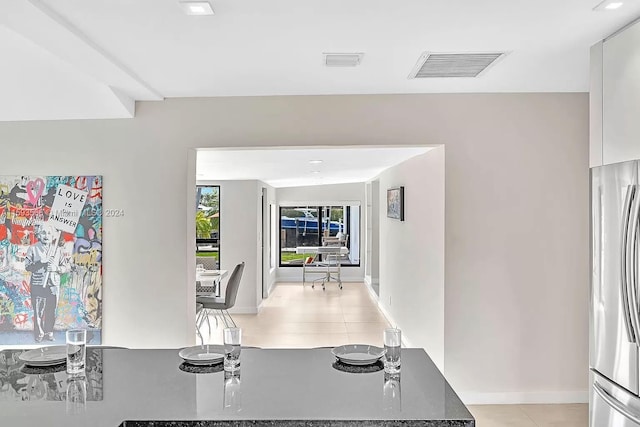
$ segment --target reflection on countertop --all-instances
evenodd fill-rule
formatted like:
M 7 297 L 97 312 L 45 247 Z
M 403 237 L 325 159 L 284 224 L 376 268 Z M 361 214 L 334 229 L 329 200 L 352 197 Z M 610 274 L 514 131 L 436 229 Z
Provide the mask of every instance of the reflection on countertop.
M 359 426 L 388 426 L 473 427 L 476 422 L 425 352 L 420 349 L 403 349 L 402 376 L 388 377 L 379 366 L 361 367 L 357 370 L 337 369 L 330 349 L 306 349 L 268 350 L 244 348 L 242 352 L 242 368 L 239 375 L 230 376 L 223 371 L 221 364 L 212 366 L 190 366 L 178 356 L 178 349 L 148 350 L 105 349 L 88 351 L 89 365 L 85 382 L 68 381 L 64 370 L 56 372 L 23 373 L 15 350 L 0 352 L 0 379 L 3 391 L 0 400 L 1 421 L 9 425 L 43 425 L 54 427 L 151 427 L 260 426 L 264 425 L 352 427 Z M 40 386 L 30 389 L 30 381 Z
M 18 356 L 26 350 L 12 350 L 0 350 L 0 402 L 7 401 L 23 402 L 40 400 L 45 401 L 65 401 L 69 382 L 65 363 L 46 367 L 34 367 L 26 365 Z M 87 348 L 87 365 L 84 379 L 86 400 L 93 401 L 99 401 L 103 399 L 103 350 Z

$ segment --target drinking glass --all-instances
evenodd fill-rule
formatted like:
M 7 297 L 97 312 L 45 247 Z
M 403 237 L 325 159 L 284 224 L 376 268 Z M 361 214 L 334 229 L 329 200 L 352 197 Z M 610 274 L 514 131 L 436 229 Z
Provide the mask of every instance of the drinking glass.
M 87 389 L 85 378 L 76 376 L 70 376 L 67 381 L 66 400 L 66 410 L 67 414 L 83 414 L 86 410 Z
M 196 272 L 203 272 L 205 271 L 204 266 L 203 264 L 197 264 L 196 267 Z
M 223 336 L 225 352 L 224 363 L 224 370 L 227 372 L 234 372 L 240 369 L 241 336 L 241 328 L 225 328 L 223 332 Z
M 383 340 L 386 351 L 384 358 L 384 369 L 386 373 L 395 374 L 400 372 L 401 362 L 401 330 L 396 328 L 390 328 L 384 330 Z
M 68 330 L 66 333 L 67 359 L 67 374 L 74 375 L 83 374 L 85 370 L 86 360 L 86 330 L 76 329 L 78 330 Z
M 399 373 L 391 374 L 384 372 L 383 399 L 383 410 L 391 412 L 401 412 L 401 390 L 400 375 Z
M 241 398 L 242 392 L 241 388 L 240 371 L 234 372 L 224 372 L 224 409 L 234 412 L 240 412 L 242 405 Z

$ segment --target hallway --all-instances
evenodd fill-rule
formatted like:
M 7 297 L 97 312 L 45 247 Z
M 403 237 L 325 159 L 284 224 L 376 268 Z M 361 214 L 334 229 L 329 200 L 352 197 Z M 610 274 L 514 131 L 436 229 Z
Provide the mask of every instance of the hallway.
M 266 348 L 305 348 L 342 345 L 349 343 L 358 343 L 382 346 L 383 330 L 389 326 L 387 319 L 382 315 L 364 283 L 345 283 L 340 291 L 335 283 L 327 284 L 325 292 L 318 285 L 313 290 L 309 284 L 303 287 L 301 282 L 296 283 L 278 283 L 267 300 L 263 301 L 262 308 L 258 314 L 234 314 L 233 318 L 238 326 L 243 329 L 242 345 Z M 222 322 L 216 327 L 214 317 L 210 319 L 213 330 L 210 336 L 206 323 L 201 327 L 205 343 L 222 343 Z

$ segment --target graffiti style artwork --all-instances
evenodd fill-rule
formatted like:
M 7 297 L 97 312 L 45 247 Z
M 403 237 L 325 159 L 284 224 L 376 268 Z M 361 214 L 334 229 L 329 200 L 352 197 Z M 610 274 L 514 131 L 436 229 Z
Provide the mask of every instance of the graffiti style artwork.
M 64 332 L 69 329 L 80 328 L 87 329 L 87 341 L 92 344 L 101 344 L 102 299 L 102 176 L 0 176 L 0 345 L 65 342 Z

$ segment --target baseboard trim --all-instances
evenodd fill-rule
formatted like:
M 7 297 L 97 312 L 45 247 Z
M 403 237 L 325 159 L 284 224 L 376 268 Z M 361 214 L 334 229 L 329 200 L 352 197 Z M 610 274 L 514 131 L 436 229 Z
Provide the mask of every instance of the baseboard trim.
M 267 299 L 270 296 L 274 289 L 277 283 L 277 281 L 275 277 L 274 276 L 273 280 L 270 285 L 267 291 L 268 296 Z
M 391 326 L 394 327 L 398 327 L 397 323 L 391 314 L 387 311 L 385 307 L 383 307 L 378 297 L 370 286 L 367 285 L 368 290 L 377 301 L 378 308 Z M 401 338 L 402 346 L 406 348 L 421 348 L 414 345 L 411 341 L 407 336 L 405 331 L 402 331 L 402 336 Z
M 457 393 L 464 403 L 468 405 L 510 404 L 559 404 L 588 403 L 589 400 L 588 391 L 553 391 L 549 392 L 517 392 L 495 393 L 465 392 Z
M 364 282 L 367 289 L 370 295 L 376 302 L 378 306 L 380 305 L 379 301 L 379 297 L 375 292 L 370 282 L 370 280 L 369 282 L 365 276 L 365 280 Z
M 256 307 L 239 307 L 237 306 L 229 310 L 230 314 L 257 314 L 258 312 L 258 308 Z
M 286 277 L 280 276 L 276 278 L 276 283 L 285 283 L 300 282 L 302 285 L 302 277 Z M 364 281 L 362 277 L 346 277 L 342 276 L 340 280 L 344 283 L 363 283 Z M 305 282 L 308 284 L 314 280 L 310 278 Z M 332 279 L 331 283 L 336 283 L 336 281 Z

